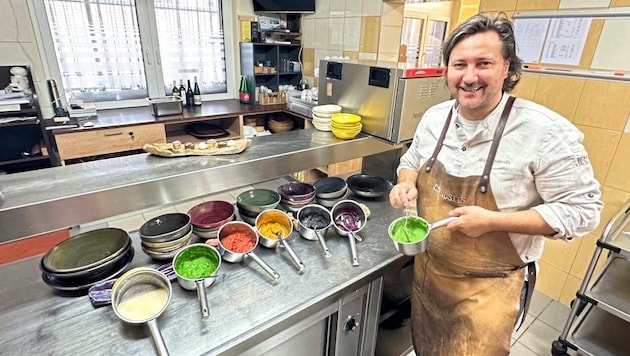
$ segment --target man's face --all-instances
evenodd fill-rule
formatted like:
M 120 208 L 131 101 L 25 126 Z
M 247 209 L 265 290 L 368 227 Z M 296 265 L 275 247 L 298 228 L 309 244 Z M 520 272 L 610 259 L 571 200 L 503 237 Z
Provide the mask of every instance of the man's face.
M 448 88 L 454 98 L 458 100 L 460 113 L 465 119 L 474 120 L 480 120 L 484 118 L 496 107 L 502 95 L 503 80 L 508 77 L 509 62 L 502 57 L 502 43 L 497 32 L 489 31 L 469 36 L 457 43 L 451 52 L 447 70 Z

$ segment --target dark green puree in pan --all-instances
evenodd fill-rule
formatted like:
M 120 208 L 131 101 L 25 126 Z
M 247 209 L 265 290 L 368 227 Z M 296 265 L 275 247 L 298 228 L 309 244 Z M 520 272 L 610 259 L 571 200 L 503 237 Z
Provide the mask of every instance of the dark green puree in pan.
M 405 243 L 411 243 L 420 241 L 424 239 L 428 235 L 429 227 L 428 223 L 421 219 L 409 217 L 400 220 L 393 225 L 391 230 L 391 234 L 393 239 L 398 242 Z

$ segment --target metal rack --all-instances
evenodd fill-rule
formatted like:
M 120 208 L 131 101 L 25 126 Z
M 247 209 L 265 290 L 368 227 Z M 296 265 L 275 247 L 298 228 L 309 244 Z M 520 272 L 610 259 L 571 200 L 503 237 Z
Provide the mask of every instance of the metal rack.
M 607 224 L 597 242 L 597 246 L 582 283 L 573 302 L 571 311 L 559 338 L 552 343 L 552 355 L 566 355 L 569 348 L 585 355 L 630 355 L 630 343 L 627 338 L 630 333 L 630 201 L 629 199 Z M 608 254 L 606 262 L 600 273 L 595 274 L 595 270 L 600 257 L 605 250 Z

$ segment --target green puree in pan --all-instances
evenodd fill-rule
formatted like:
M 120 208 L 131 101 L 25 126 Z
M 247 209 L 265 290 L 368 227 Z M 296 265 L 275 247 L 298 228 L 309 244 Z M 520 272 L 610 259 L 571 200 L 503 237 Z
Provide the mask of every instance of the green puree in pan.
M 406 243 L 410 243 L 419 241 L 424 239 L 428 234 L 429 226 L 424 220 L 408 217 L 400 220 L 393 225 L 391 231 L 392 238 L 398 242 Z
M 216 271 L 219 262 L 218 257 L 211 251 L 204 249 L 189 249 L 180 255 L 175 262 L 174 268 L 177 273 L 181 276 L 188 279 L 197 279 L 206 278 Z

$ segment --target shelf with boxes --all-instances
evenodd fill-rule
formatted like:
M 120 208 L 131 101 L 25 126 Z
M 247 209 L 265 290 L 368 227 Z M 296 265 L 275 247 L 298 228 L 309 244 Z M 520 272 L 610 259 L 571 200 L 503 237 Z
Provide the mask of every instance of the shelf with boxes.
M 258 43 L 240 42 L 241 75 L 247 76 L 251 98 L 255 98 L 256 90 L 263 86 L 272 90 L 272 92 L 279 92 L 280 86 L 287 85 L 293 85 L 298 87 L 302 77 L 300 52 L 301 44 L 293 44 Z
M 0 66 L 0 172 L 7 173 L 12 173 L 50 167 L 56 165 L 56 159 L 50 155 L 51 149 L 49 137 L 44 129 L 43 118 L 38 106 L 37 97 L 33 84 L 33 80 L 28 66 L 21 65 L 17 66 Z

